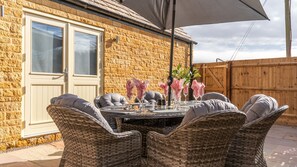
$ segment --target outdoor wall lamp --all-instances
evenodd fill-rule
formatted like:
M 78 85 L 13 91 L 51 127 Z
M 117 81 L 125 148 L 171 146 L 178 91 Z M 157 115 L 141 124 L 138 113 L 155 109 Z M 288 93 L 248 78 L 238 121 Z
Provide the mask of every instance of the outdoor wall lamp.
M 114 42 L 119 43 L 120 39 L 119 35 L 118 37 L 117 35 L 114 39 Z
M 1 5 L 1 17 L 4 17 L 4 5 Z

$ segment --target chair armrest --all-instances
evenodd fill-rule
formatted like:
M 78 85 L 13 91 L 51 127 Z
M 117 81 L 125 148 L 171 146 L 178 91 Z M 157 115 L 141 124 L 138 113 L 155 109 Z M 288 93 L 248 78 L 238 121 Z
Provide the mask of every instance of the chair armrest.
M 147 138 L 155 138 L 161 140 L 165 138 L 167 136 L 163 134 L 162 134 L 152 131 L 151 131 L 147 133 Z
M 141 141 L 142 136 L 140 132 L 135 130 L 130 130 L 132 131 L 127 131 L 119 133 L 113 133 L 113 135 L 114 135 L 118 138 L 122 138 L 120 139 L 124 138 L 128 138 L 129 137 L 137 139 L 138 137 Z

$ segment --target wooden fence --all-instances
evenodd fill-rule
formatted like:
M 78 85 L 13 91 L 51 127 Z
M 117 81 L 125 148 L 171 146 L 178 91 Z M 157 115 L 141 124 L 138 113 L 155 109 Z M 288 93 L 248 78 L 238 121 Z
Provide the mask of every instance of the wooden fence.
M 297 126 L 297 58 L 277 58 L 275 59 L 268 59 L 250 60 L 203 64 L 195 64 L 195 67 L 201 69 L 202 79 L 206 86 L 206 92 L 214 91 L 223 93 L 230 98 L 232 102 L 240 108 L 252 95 L 262 93 L 274 97 L 278 102 L 280 106 L 285 104 L 289 105 L 289 109 L 278 119 L 277 124 L 292 125 Z

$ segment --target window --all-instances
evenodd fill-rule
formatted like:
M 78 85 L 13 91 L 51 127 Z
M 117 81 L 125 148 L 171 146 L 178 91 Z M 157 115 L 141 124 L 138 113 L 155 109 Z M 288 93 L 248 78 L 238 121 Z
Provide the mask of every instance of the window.
M 59 27 L 49 25 L 41 23 L 36 22 L 32 22 L 32 72 L 56 73 L 62 73 L 63 69 L 62 70 L 63 66 L 62 64 L 63 60 L 63 29 Z
M 75 30 L 74 36 L 74 40 L 75 58 L 75 74 L 90 75 L 97 75 L 97 36 L 89 34 L 76 31 Z

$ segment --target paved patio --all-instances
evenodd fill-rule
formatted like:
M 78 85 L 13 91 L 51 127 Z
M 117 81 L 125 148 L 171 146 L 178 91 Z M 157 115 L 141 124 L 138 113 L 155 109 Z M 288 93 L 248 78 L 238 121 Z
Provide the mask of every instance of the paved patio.
M 297 127 L 293 127 L 274 125 L 269 132 L 265 142 L 265 156 L 269 167 L 297 167 Z M 49 144 L 41 145 L 24 149 L 18 150 L 0 154 L 0 167 L 55 167 L 59 165 L 60 158 L 62 154 L 64 145 L 62 141 Z

